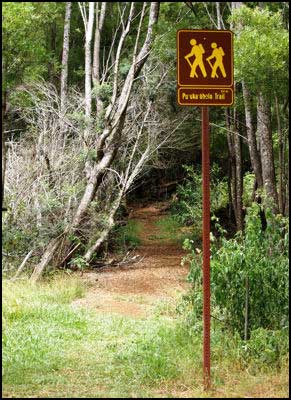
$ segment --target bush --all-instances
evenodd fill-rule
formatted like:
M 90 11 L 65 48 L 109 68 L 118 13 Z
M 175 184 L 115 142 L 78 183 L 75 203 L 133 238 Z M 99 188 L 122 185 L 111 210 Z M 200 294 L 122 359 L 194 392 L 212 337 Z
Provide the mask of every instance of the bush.
M 243 337 L 245 320 L 246 284 L 248 279 L 248 326 L 249 332 L 261 328 L 272 330 L 278 330 L 284 328 L 288 325 L 289 277 L 288 256 L 289 231 L 287 219 L 279 215 L 274 216 L 267 209 L 267 218 L 268 222 L 266 230 L 262 231 L 259 204 L 253 204 L 247 211 L 245 230 L 244 234 L 239 233 L 232 239 L 228 240 L 222 238 L 220 247 L 212 245 L 211 270 L 211 280 L 212 300 L 215 306 L 219 307 L 221 316 L 233 331 L 238 331 Z M 201 284 L 201 259 L 195 255 L 193 243 L 189 241 L 184 244 L 188 250 L 190 249 L 191 268 L 189 279 L 197 289 Z
M 117 227 L 114 232 L 115 240 L 119 248 L 123 250 L 134 248 L 138 246 L 141 242 L 139 236 L 139 232 L 140 234 L 141 227 L 139 223 L 133 220 L 129 220 L 124 226 Z
M 152 235 L 151 238 L 153 239 L 168 240 L 174 242 L 180 243 L 182 245 L 184 241 L 187 237 L 192 235 L 191 227 L 184 227 L 176 216 L 172 215 L 168 215 L 156 221 L 156 225 L 158 228 L 160 233 L 157 235 Z
M 277 330 L 269 330 L 261 328 L 256 329 L 251 332 L 250 340 L 245 344 L 241 346 L 243 350 L 242 356 L 245 364 L 248 365 L 252 363 L 258 367 L 259 366 L 269 367 L 270 366 L 280 366 L 280 363 L 287 354 L 289 345 L 289 337 L 287 329 Z
M 259 371 L 266 370 L 270 368 L 283 368 L 288 360 L 289 342 L 288 327 L 278 330 L 262 328 L 258 328 L 251 331 L 250 337 L 247 341 L 243 339 L 239 333 L 229 328 L 229 321 L 223 320 L 219 307 L 213 303 L 211 309 L 211 314 L 212 318 L 211 325 L 211 337 L 212 359 L 213 365 L 219 365 L 222 369 L 224 365 L 232 365 L 232 368 L 247 369 L 255 374 Z M 182 301 L 177 308 L 177 312 L 182 315 L 184 328 L 192 338 L 203 338 L 203 321 L 202 317 L 203 301 L 202 291 L 201 288 L 184 297 Z
M 178 219 L 181 224 L 194 225 L 199 228 L 196 231 L 201 232 L 202 212 L 202 178 L 201 171 L 196 169 L 191 166 L 184 166 L 187 176 L 186 181 L 183 185 L 179 185 L 178 188 L 177 193 L 179 201 L 174 204 L 172 208 L 174 214 Z M 228 194 L 227 183 L 225 179 L 219 179 L 220 171 L 218 166 L 214 164 L 211 169 L 211 213 L 213 214 L 218 210 L 227 206 L 228 202 Z
M 247 207 L 251 206 L 252 202 L 252 196 L 254 187 L 255 179 L 255 175 L 254 173 L 246 172 L 243 178 L 243 197 L 242 195 L 243 204 L 246 208 Z

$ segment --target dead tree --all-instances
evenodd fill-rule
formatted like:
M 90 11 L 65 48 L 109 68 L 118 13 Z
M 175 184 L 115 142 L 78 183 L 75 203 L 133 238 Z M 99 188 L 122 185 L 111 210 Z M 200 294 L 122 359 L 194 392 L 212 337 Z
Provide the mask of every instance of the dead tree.
M 91 202 L 94 198 L 100 185 L 102 178 L 114 160 L 118 152 L 118 148 L 125 121 L 126 113 L 135 78 L 137 77 L 148 58 L 153 40 L 153 29 L 158 19 L 159 5 L 157 1 L 150 4 L 149 16 L 146 35 L 142 45 L 138 51 L 143 23 L 148 3 L 144 3 L 139 16 L 139 23 L 132 55 L 131 65 L 126 77 L 122 85 L 119 75 L 119 67 L 121 51 L 124 45 L 124 41 L 131 28 L 134 15 L 135 3 L 131 3 L 129 15 L 126 23 L 122 19 L 122 29 L 117 48 L 113 72 L 113 89 L 109 104 L 106 108 L 103 124 L 104 128 L 100 134 L 92 138 L 88 138 L 88 142 L 94 144 L 95 159 L 90 165 L 86 172 L 87 176 L 87 183 L 83 196 L 71 221 L 64 230 L 61 236 L 49 242 L 38 265 L 36 267 L 31 278 L 34 281 L 40 277 L 43 271 L 50 262 L 59 249 L 66 241 L 69 233 L 77 232 L 80 225 Z M 88 25 L 90 19 L 91 11 L 89 15 Z M 89 2 L 89 10 L 92 9 Z M 65 252 L 69 250 L 65 246 Z M 120 18 L 125 18 L 122 14 Z M 89 34 L 87 40 L 89 40 Z

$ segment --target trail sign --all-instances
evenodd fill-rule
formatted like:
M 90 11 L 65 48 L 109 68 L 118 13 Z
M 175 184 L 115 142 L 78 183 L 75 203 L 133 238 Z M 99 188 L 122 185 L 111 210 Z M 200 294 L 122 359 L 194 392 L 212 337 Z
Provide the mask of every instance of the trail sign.
M 202 231 L 203 251 L 203 364 L 204 388 L 208 391 L 211 382 L 210 365 L 211 358 L 210 351 L 210 325 L 211 321 L 210 308 L 210 196 L 210 167 L 209 134 L 209 106 L 229 106 L 233 104 L 234 97 L 233 68 L 233 35 L 231 31 L 223 30 L 196 30 L 185 29 L 177 31 L 177 99 L 179 104 L 184 106 L 201 106 L 202 156 L 202 213 L 203 227 Z
M 177 96 L 178 104 L 191 106 L 195 105 L 202 106 L 229 106 L 233 104 L 233 35 L 231 31 L 225 30 L 196 30 L 185 29 L 177 31 Z

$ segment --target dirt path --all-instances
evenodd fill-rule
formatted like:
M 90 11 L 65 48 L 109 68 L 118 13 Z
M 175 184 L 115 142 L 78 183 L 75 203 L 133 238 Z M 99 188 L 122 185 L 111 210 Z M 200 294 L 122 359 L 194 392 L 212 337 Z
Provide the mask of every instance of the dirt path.
M 141 227 L 140 238 L 142 243 L 134 253 L 138 257 L 139 261 L 133 264 L 125 266 L 104 268 L 100 271 L 84 273 L 84 279 L 90 283 L 91 288 L 85 298 L 77 300 L 75 304 L 94 308 L 96 311 L 105 313 L 112 312 L 137 318 L 149 315 L 159 299 L 169 302 L 186 291 L 187 287 L 186 278 L 189 268 L 180 264 L 184 253 L 179 244 L 170 240 L 161 239 L 160 231 L 156 223 L 165 216 L 164 208 L 165 204 L 159 203 L 145 207 L 135 208 L 130 215 L 130 219 L 135 220 Z

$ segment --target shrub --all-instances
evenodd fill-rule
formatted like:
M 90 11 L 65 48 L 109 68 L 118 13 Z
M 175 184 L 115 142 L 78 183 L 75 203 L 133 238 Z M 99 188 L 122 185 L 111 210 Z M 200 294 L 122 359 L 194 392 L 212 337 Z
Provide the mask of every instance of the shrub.
M 139 223 L 133 220 L 129 220 L 124 226 L 117 227 L 114 232 L 115 240 L 119 248 L 125 250 L 129 248 L 133 248 L 137 247 L 140 243 L 141 242 L 138 235 L 141 229 L 141 227 Z
M 221 239 L 221 246 L 212 246 L 211 269 L 211 282 L 212 298 L 214 305 L 218 306 L 221 315 L 233 331 L 238 331 L 243 337 L 245 320 L 245 311 L 246 295 L 248 299 L 248 326 L 249 332 L 259 328 L 274 330 L 282 329 L 288 325 L 288 305 L 289 295 L 288 274 L 289 270 L 288 263 L 288 252 L 289 232 L 287 219 L 279 215 L 275 216 L 267 209 L 267 216 L 268 224 L 266 230 L 262 231 L 259 205 L 254 203 L 247 211 L 246 223 L 244 235 L 240 233 L 230 240 Z M 184 244 L 188 250 L 190 249 L 191 268 L 189 279 L 196 288 L 201 284 L 201 262 L 195 253 L 192 242 L 188 241 Z M 248 280 L 248 290 L 246 294 L 246 284 Z
M 243 182 L 243 194 L 242 198 L 244 206 L 247 207 L 251 206 L 252 200 L 252 195 L 254 187 L 255 178 L 255 174 L 253 173 L 248 172 L 244 175 Z
M 191 236 L 192 232 L 189 232 L 189 228 L 192 230 L 191 227 L 187 227 L 183 227 L 177 216 L 173 215 L 168 215 L 156 221 L 156 225 L 158 228 L 160 233 L 157 235 L 152 235 L 152 239 L 168 240 L 182 244 L 187 237 Z
M 187 175 L 186 177 L 186 181 L 183 185 L 179 185 L 177 192 L 179 201 L 173 205 L 173 212 L 177 217 L 180 223 L 188 225 L 193 224 L 200 227 L 202 219 L 202 178 L 201 171 L 196 169 L 191 166 L 184 166 Z M 211 213 L 214 213 L 218 210 L 227 206 L 228 200 L 228 194 L 227 183 L 225 179 L 219 179 L 220 171 L 218 166 L 214 164 L 211 169 Z
M 280 361 L 282 361 L 287 354 L 289 345 L 289 337 L 287 329 L 275 330 L 271 330 L 260 328 L 251 331 L 250 341 L 240 346 L 243 350 L 242 354 L 243 360 L 246 365 L 252 364 L 257 367 L 261 366 L 265 367 L 276 366 L 280 366 Z

